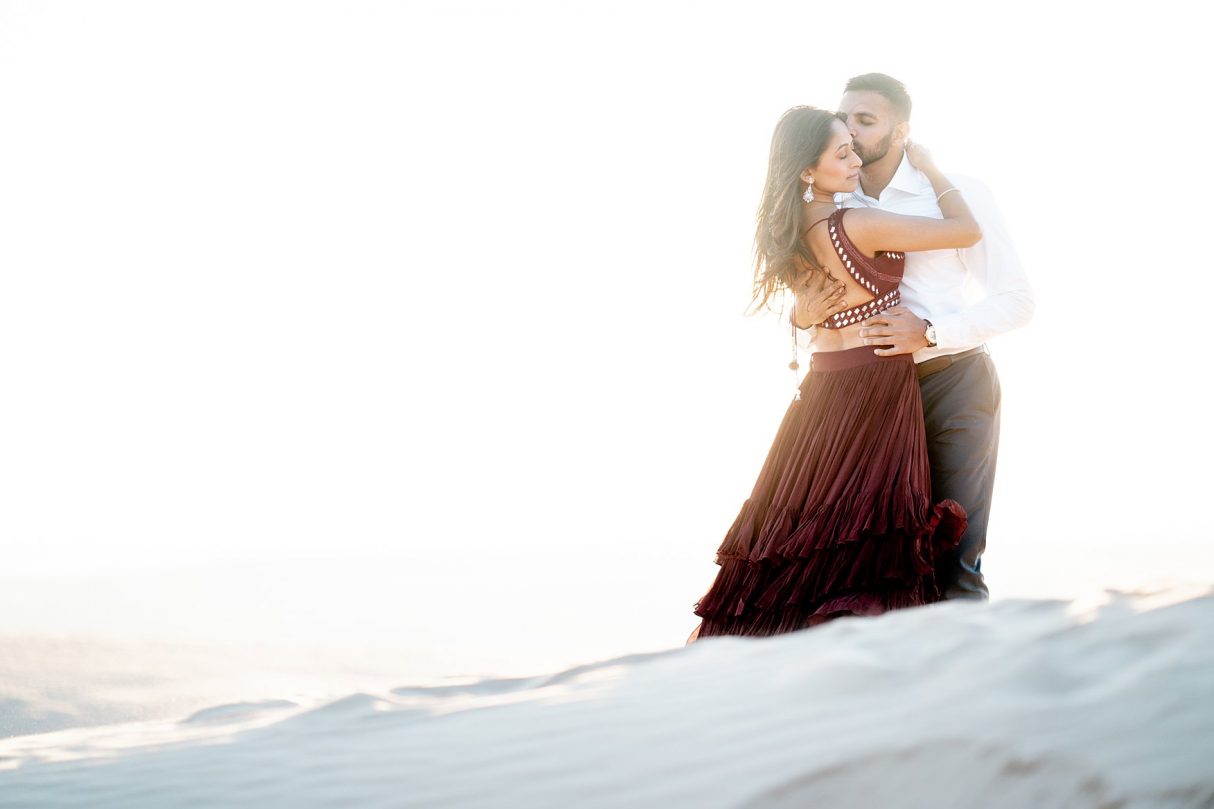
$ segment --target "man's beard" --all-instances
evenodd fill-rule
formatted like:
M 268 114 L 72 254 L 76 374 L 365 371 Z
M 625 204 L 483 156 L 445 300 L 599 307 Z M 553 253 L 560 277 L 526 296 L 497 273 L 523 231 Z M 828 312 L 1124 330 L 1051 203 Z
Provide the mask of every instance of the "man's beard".
M 853 147 L 857 154 L 862 159 L 862 164 L 866 166 L 879 161 L 886 156 L 892 143 L 893 132 L 891 131 L 887 136 L 878 143 L 870 152 L 867 148 Z

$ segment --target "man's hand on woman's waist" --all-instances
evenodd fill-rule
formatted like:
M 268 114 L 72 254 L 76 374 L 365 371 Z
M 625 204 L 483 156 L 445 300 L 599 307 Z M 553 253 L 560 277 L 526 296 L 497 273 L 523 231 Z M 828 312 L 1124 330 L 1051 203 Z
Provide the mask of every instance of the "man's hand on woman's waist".
M 904 306 L 895 306 L 862 322 L 859 334 L 865 345 L 883 346 L 873 351 L 880 356 L 889 356 L 912 353 L 928 346 L 926 334 L 927 322 L 913 313 L 910 309 Z

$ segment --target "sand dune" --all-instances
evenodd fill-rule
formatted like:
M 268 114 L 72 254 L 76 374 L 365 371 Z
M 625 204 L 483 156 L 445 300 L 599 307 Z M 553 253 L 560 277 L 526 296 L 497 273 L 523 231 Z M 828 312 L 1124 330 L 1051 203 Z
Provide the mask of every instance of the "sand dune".
M 816 629 L 768 639 L 712 638 L 684 648 L 596 662 L 551 674 L 355 693 L 309 706 L 287 699 L 213 705 L 176 721 L 138 722 L 19 736 L 0 741 L 0 807 L 322 806 L 597 807 L 1090 807 L 1212 807 L 1214 799 L 1214 595 L 1173 592 L 1111 595 L 1105 603 L 1087 607 L 1063 601 L 1004 601 L 987 604 L 946 603 L 869 619 L 847 619 Z

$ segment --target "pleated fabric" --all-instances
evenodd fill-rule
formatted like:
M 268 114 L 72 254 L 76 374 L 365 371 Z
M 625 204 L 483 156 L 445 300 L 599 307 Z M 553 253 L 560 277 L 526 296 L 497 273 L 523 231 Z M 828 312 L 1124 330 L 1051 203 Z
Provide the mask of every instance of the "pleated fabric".
M 693 610 L 702 619 L 698 637 L 717 635 L 771 635 L 804 628 L 844 615 L 870 615 L 939 601 L 937 567 L 957 545 L 967 523 L 964 509 L 955 500 L 931 501 L 929 464 L 919 388 L 912 356 L 878 357 L 869 347 L 814 354 L 799 397 L 789 405 L 752 492 L 716 552 L 717 577 Z

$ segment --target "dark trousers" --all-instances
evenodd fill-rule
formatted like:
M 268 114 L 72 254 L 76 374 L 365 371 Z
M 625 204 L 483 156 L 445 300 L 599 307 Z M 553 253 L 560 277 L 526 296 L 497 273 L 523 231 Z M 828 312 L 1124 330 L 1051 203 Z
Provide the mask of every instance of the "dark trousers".
M 964 358 L 920 380 L 934 500 L 954 499 L 966 509 L 969 522 L 959 547 L 947 560 L 950 573 L 939 583 L 946 598 L 988 599 L 989 595 L 981 570 L 981 555 L 985 551 L 987 527 L 996 468 L 1000 420 L 1000 383 L 990 355 L 983 353 Z

